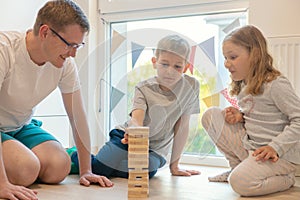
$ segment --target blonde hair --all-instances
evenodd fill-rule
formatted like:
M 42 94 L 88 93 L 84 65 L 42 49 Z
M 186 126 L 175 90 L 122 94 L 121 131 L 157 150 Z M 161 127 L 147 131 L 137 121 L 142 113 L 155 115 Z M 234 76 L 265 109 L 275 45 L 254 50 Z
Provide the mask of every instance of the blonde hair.
M 248 75 L 246 78 L 247 79 L 246 92 L 248 94 L 257 95 L 263 93 L 263 84 L 271 81 L 277 78 L 282 73 L 273 67 L 273 59 L 268 52 L 266 39 L 265 38 L 260 30 L 254 26 L 250 25 L 247 25 L 232 32 L 226 36 L 223 42 L 229 41 L 239 46 L 243 47 L 247 49 L 249 53 L 250 67 Z M 230 95 L 236 95 L 240 94 L 242 81 L 236 81 L 232 80 L 231 84 Z
M 155 55 L 158 59 L 162 52 L 170 52 L 180 56 L 183 58 L 187 61 L 189 57 L 190 51 L 190 46 L 188 42 L 184 39 L 181 37 L 177 35 L 168 35 L 160 40 L 157 45 L 156 52 L 155 50 Z
M 87 18 L 79 6 L 74 3 L 73 1 L 69 0 L 52 0 L 54 1 L 49 1 L 39 10 L 33 29 L 34 34 L 38 36 L 39 29 L 41 25 L 46 24 L 47 24 L 57 31 L 64 31 L 65 26 L 77 24 L 81 27 L 83 32 L 89 32 L 90 26 Z

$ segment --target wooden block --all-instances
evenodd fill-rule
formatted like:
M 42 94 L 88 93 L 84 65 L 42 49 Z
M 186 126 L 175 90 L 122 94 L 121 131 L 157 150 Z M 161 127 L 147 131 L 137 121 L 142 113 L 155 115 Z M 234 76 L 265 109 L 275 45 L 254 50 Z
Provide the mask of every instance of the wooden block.
M 138 160 L 140 159 L 144 160 L 144 159 L 149 157 L 149 152 L 144 152 L 146 153 L 142 152 L 143 153 L 137 152 L 132 152 L 128 154 L 128 159 L 132 160 L 134 159 Z
M 146 190 L 149 186 L 149 182 L 147 181 L 140 181 L 132 180 L 128 180 L 128 187 L 131 188 L 146 188 Z
M 135 161 L 128 161 L 128 168 L 134 168 L 132 169 L 136 168 L 140 169 L 144 168 L 148 169 L 148 164 L 149 166 L 148 162 L 148 158 L 147 160 Z
M 140 153 L 145 152 L 143 153 L 149 152 L 149 145 L 129 145 L 128 148 L 128 153 L 131 153 L 142 152 Z
M 129 179 L 132 180 L 139 181 L 143 180 L 141 181 L 149 180 L 148 170 L 141 171 L 137 171 L 133 170 L 131 172 L 130 170 Z
M 133 174 L 137 173 L 146 174 L 148 173 L 148 168 L 144 169 L 146 168 L 135 168 L 133 169 L 129 169 L 129 173 L 130 172 Z
M 128 188 L 128 192 L 132 191 L 131 192 L 133 193 L 134 191 L 138 193 L 136 194 L 142 193 L 146 192 L 144 193 L 148 194 L 148 186 L 144 188 L 138 187 L 130 187 Z
M 128 145 L 149 145 L 149 139 L 147 138 L 140 138 L 130 137 L 128 141 Z
M 149 153 L 148 151 L 142 152 L 144 151 L 128 151 L 128 157 L 129 159 L 133 159 L 144 158 L 149 157 Z
M 128 198 L 147 198 L 149 194 L 149 192 L 148 188 L 141 188 L 143 189 L 137 188 L 128 188 Z
M 128 133 L 129 139 L 130 137 L 139 138 L 148 138 L 149 136 L 149 127 L 128 127 L 127 129 L 126 127 L 126 132 Z

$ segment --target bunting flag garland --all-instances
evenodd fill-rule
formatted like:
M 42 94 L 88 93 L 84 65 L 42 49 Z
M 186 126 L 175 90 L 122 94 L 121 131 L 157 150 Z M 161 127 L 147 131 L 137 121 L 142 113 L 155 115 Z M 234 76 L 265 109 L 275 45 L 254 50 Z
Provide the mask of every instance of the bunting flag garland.
M 240 22 L 239 18 L 238 18 L 233 21 L 233 22 L 223 29 L 223 32 L 227 34 L 233 30 L 238 27 L 240 27 Z
M 238 102 L 237 104 L 237 99 L 233 97 L 230 97 L 229 92 L 228 94 L 228 89 L 226 88 L 222 90 L 220 91 L 222 92 L 220 92 L 231 105 L 236 108 L 239 109 Z
M 136 62 L 143 50 L 144 50 L 145 46 L 143 46 L 133 42 L 131 42 L 132 52 L 132 70 L 134 67 Z
M 210 96 L 206 97 L 202 99 L 207 107 L 218 106 L 219 106 L 220 99 L 220 95 L 221 94 L 217 93 L 215 94 L 214 94 Z
M 214 65 L 216 65 L 215 56 L 215 46 L 214 41 L 215 41 L 214 37 L 212 37 L 207 40 L 203 42 L 198 45 L 207 56 Z
M 119 33 L 117 31 L 113 30 L 113 35 L 111 45 L 111 55 L 115 52 L 118 47 L 122 44 L 125 39 L 126 41 L 126 38 Z
M 192 46 L 191 49 L 190 58 L 189 63 L 189 67 L 185 70 L 189 69 L 191 73 L 192 74 L 193 74 L 194 62 L 195 58 L 196 48 L 198 46 Z
M 122 92 L 116 88 L 112 86 L 111 85 L 111 89 L 110 96 L 111 94 L 110 101 L 110 114 L 116 106 L 118 104 L 125 94 L 125 93 Z
M 111 85 L 111 84 L 106 81 L 107 80 L 101 79 L 100 81 L 99 90 L 100 88 L 99 94 L 100 92 L 100 96 L 102 95 L 102 93 L 101 91 L 103 86 L 102 83 L 105 83 L 110 86 L 110 111 L 111 113 L 123 97 L 124 95 L 125 97 L 125 93 L 124 93 L 116 88 L 112 86 Z M 99 111 L 100 112 L 102 111 L 101 106 L 102 106 L 101 101 L 102 98 L 100 97 L 99 100 L 99 106 L 100 104 Z

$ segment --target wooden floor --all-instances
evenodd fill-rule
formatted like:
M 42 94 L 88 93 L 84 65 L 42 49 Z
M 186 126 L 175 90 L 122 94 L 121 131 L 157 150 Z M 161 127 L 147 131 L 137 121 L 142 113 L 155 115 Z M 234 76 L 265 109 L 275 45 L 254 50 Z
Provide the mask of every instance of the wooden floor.
M 153 200 L 219 200 L 255 200 L 259 199 L 264 200 L 280 200 L 284 199 L 289 200 L 300 200 L 300 177 L 297 177 L 296 185 L 287 191 L 265 196 L 248 198 L 241 197 L 235 193 L 227 183 L 214 183 L 208 182 L 207 177 L 228 170 L 223 168 L 218 168 L 199 166 L 185 166 L 185 168 L 201 170 L 202 174 L 197 176 L 187 177 L 179 177 L 171 176 L 167 167 L 160 170 L 154 178 L 150 180 L 150 194 L 148 199 Z M 40 200 L 84 200 L 82 199 L 95 200 L 103 199 L 112 200 L 127 200 L 127 179 L 116 178 L 112 179 L 115 184 L 113 188 L 104 188 L 94 185 L 88 187 L 80 186 L 78 183 L 78 177 L 75 175 L 70 175 L 59 185 L 54 185 L 36 184 L 30 187 L 38 191 L 38 196 Z

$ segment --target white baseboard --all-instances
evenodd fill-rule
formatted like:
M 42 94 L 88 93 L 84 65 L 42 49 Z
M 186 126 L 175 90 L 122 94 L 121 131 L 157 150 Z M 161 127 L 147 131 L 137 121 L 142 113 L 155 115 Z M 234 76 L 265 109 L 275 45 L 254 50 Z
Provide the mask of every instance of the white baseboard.
M 208 155 L 204 156 L 196 155 L 192 155 L 184 154 L 181 158 L 180 163 L 187 164 L 202 165 L 220 167 L 229 167 L 228 161 L 223 157 L 221 156 L 212 156 Z

